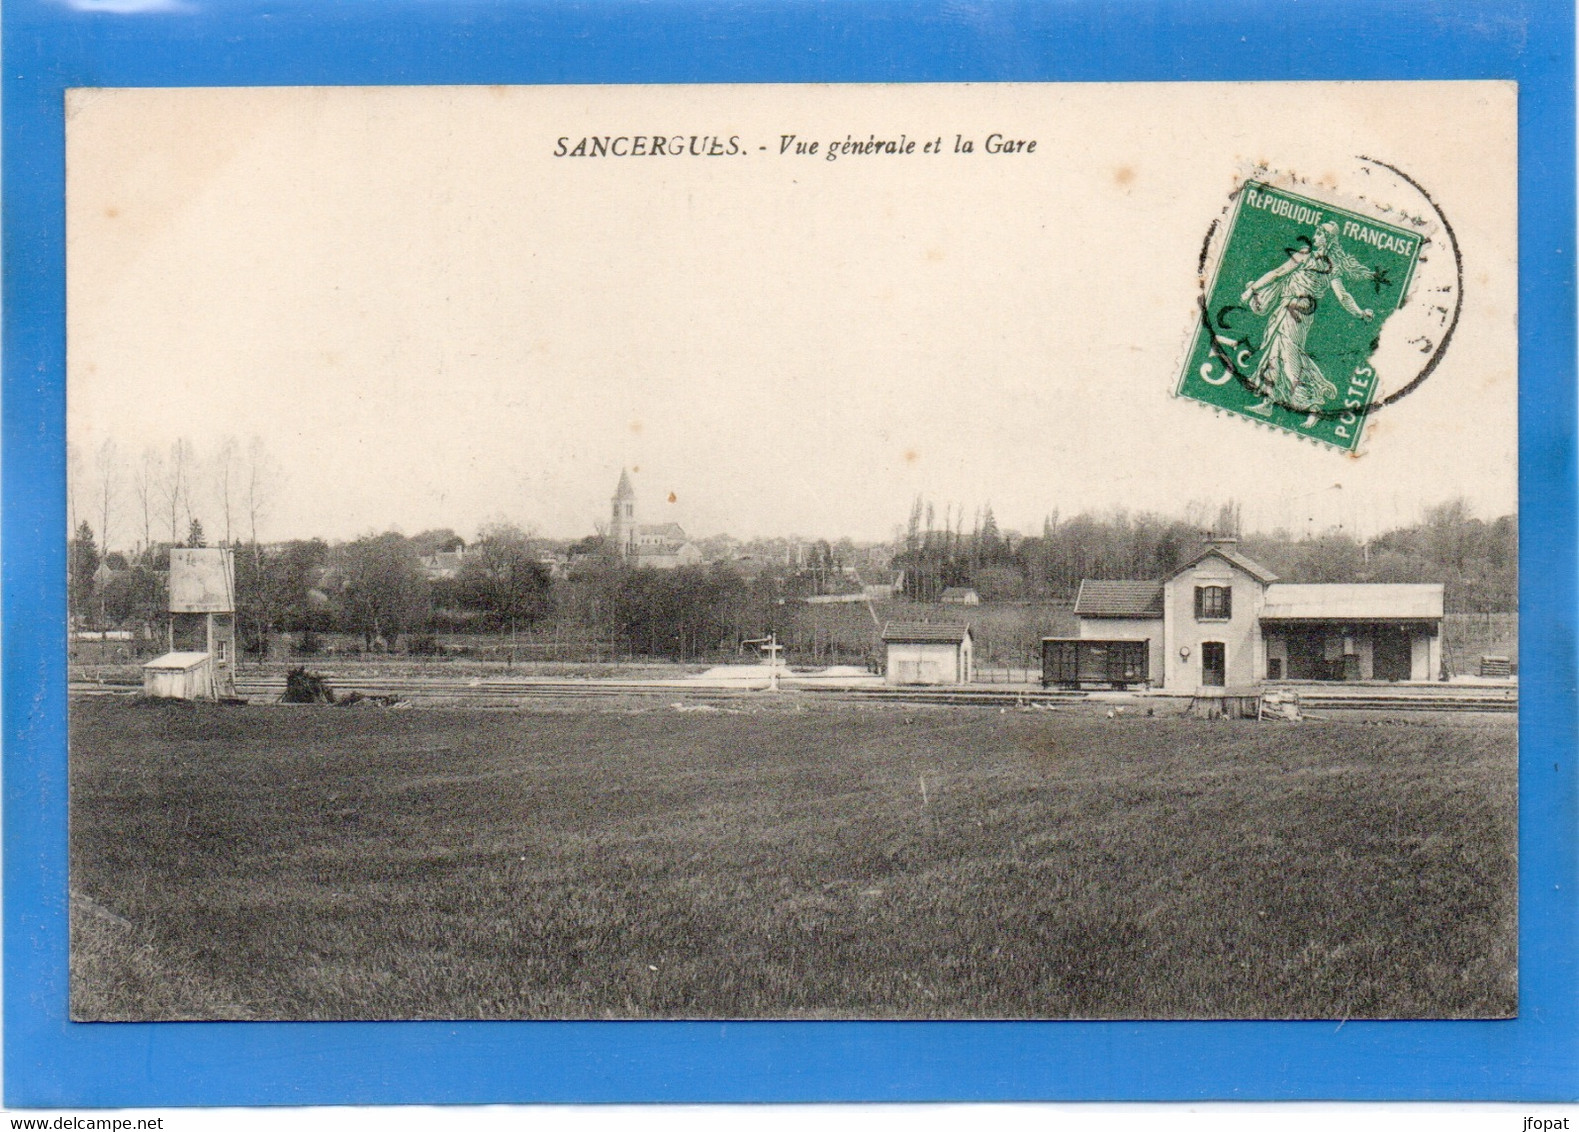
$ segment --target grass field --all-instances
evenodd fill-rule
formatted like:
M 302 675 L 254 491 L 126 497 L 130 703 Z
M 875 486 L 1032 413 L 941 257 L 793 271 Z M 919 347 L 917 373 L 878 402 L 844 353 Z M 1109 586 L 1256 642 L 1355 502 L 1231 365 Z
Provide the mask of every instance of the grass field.
M 72 1009 L 77 1019 L 1273 1017 L 1492 1017 L 1516 1011 L 1515 734 L 1512 720 L 1467 716 L 1421 723 L 1312 722 L 1299 726 L 952 708 L 801 705 L 787 695 L 760 709 L 485 712 L 74 701 L 71 710 Z

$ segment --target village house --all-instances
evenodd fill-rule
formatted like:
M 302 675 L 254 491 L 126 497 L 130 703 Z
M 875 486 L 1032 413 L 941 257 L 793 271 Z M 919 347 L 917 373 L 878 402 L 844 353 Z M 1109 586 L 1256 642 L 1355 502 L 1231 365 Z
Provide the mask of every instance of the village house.
M 452 549 L 419 556 L 419 565 L 426 579 L 430 581 L 454 579 L 458 577 L 464 563 L 465 553 L 465 544 L 459 544 Z
M 127 573 L 127 567 L 124 557 L 117 553 L 106 554 L 93 573 L 93 587 L 95 592 L 101 592 L 107 586 L 117 581 Z
M 1236 538 L 1214 538 L 1200 554 L 1162 581 L 1084 580 L 1073 608 L 1079 622 L 1079 637 L 1043 639 L 1044 683 L 1138 685 L 1191 694 L 1202 688 L 1245 687 L 1268 681 L 1432 681 L 1441 672 L 1444 589 L 1441 584 L 1288 584 L 1238 550 Z
M 904 580 L 904 571 L 889 571 L 885 570 L 883 574 L 888 580 L 881 582 L 865 583 L 862 587 L 862 596 L 868 600 L 879 601 L 886 601 L 893 600 L 896 595 L 903 592 Z

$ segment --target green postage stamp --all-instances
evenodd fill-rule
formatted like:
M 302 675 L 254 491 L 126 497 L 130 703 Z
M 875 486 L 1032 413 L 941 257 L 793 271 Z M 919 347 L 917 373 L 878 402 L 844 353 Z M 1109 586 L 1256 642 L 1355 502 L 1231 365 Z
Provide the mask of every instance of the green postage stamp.
M 1378 374 L 1372 363 L 1386 322 L 1404 302 L 1425 240 L 1423 234 L 1252 179 L 1239 191 L 1213 275 L 1205 288 L 1200 316 L 1176 391 L 1178 395 L 1353 453 L 1378 394 Z

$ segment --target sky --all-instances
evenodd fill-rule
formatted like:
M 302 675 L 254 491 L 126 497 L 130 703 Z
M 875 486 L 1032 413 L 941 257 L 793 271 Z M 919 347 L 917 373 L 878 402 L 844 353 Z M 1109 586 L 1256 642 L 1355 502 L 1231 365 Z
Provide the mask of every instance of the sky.
M 271 469 L 259 534 L 266 540 L 450 527 L 469 537 L 484 523 L 509 520 L 554 538 L 587 535 L 605 518 L 621 468 L 631 469 L 643 522 L 678 521 L 693 535 L 889 538 L 917 496 L 971 512 L 990 503 L 1001 528 L 1038 531 L 1045 515 L 1121 509 L 1176 514 L 1235 498 L 1250 529 L 1342 527 L 1363 536 L 1416 520 L 1423 506 L 1461 496 L 1486 518 L 1516 510 L 1516 119 L 1513 87 L 1496 83 L 224 89 L 73 91 L 68 100 L 68 439 L 78 456 L 77 499 L 95 494 L 96 454 L 109 438 L 128 463 L 186 437 L 206 461 L 226 438 L 262 443 Z M 1251 162 L 1309 181 L 1344 201 L 1386 192 L 1362 177 L 1358 154 L 1381 156 L 1427 188 L 1454 226 L 1464 257 L 1464 315 L 1439 367 L 1417 391 L 1374 416 L 1359 456 L 1350 457 L 1171 396 L 1194 322 L 1201 242 Z M 555 157 L 587 135 L 738 139 L 721 157 Z M 128 478 L 117 475 L 109 543 L 140 538 L 142 521 Z M 1376 359 L 1384 389 L 1415 364 L 1390 323 Z M 914 153 L 825 156 L 829 140 L 914 139 Z M 193 509 L 213 532 L 221 506 L 204 473 Z M 991 134 L 1037 142 L 1033 152 L 984 153 Z M 819 153 L 779 152 L 789 133 Z

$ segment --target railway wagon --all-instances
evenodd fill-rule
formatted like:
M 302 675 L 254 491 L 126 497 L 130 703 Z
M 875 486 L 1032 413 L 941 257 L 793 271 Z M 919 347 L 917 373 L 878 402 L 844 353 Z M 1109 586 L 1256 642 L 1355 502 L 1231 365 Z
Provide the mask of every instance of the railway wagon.
M 1042 683 L 1044 687 L 1056 686 L 1077 688 L 1088 685 L 1103 685 L 1121 689 L 1149 683 L 1149 642 L 1143 639 L 1044 638 L 1042 642 Z

